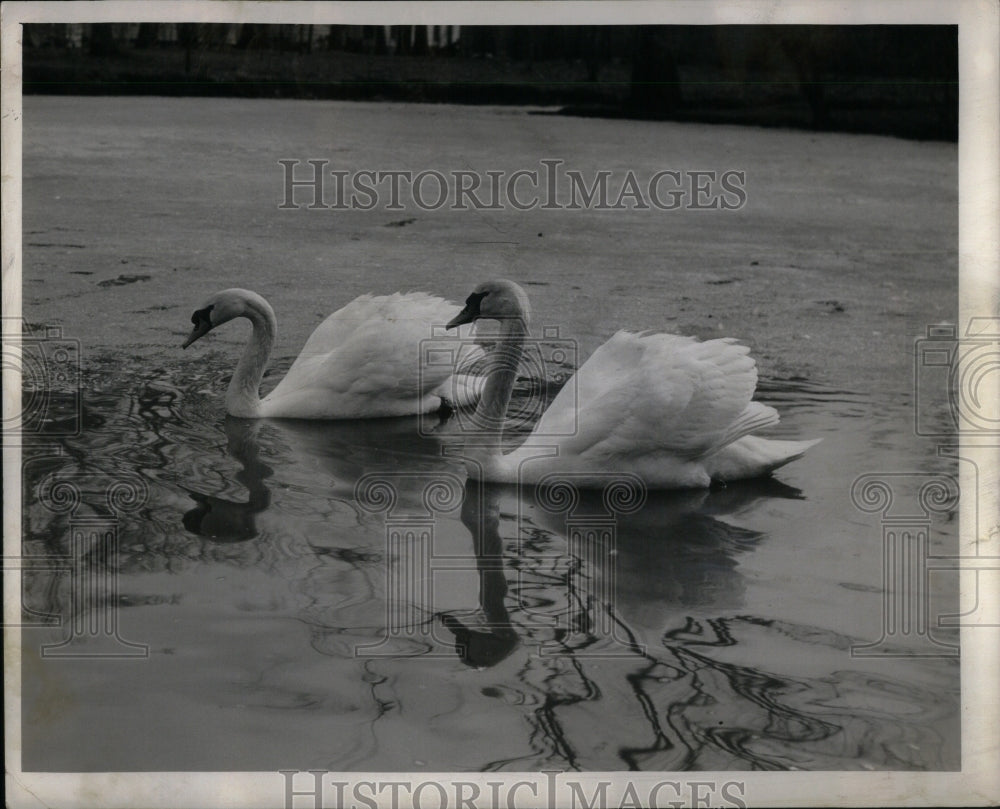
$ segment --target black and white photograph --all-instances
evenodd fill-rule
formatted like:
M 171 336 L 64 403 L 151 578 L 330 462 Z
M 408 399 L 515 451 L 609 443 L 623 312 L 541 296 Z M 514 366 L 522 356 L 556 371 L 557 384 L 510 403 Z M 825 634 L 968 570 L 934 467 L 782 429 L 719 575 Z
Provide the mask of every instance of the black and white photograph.
M 3 444 L 6 805 L 13 807 L 381 807 L 392 808 L 994 805 L 999 801 L 1000 525 L 997 514 L 1000 381 L 1000 69 L 996 2 L 783 4 L 715 2 L 153 2 L 3 4 Z

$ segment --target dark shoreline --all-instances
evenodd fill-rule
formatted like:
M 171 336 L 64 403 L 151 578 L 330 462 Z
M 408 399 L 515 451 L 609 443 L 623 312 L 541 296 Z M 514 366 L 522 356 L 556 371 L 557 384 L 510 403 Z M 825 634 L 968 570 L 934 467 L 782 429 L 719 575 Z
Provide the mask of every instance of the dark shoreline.
M 25 49 L 23 93 L 32 95 L 144 96 L 266 98 L 535 106 L 558 108 L 541 114 L 743 125 L 895 136 L 915 140 L 957 141 L 957 82 L 938 80 L 875 79 L 818 81 L 824 101 L 820 120 L 808 102 L 808 89 L 798 80 L 767 75 L 736 80 L 712 70 L 686 70 L 677 82 L 633 82 L 627 64 L 607 63 L 597 80 L 587 80 L 585 67 L 572 61 L 518 62 L 456 56 L 428 58 L 342 53 L 295 54 L 275 52 L 245 60 L 232 53 L 205 53 L 186 74 L 184 52 L 168 50 L 133 51 L 99 57 L 51 49 Z M 649 102 L 668 92 L 678 99 L 666 106 Z

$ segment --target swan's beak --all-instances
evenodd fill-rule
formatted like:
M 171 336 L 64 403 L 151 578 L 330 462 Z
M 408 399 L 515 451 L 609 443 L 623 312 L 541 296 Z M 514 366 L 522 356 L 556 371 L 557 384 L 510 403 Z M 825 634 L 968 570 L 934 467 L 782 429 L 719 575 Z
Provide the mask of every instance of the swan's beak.
M 476 316 L 476 314 L 468 304 L 462 310 L 459 314 L 446 324 L 446 329 L 456 328 L 455 327 L 473 322 Z
M 212 327 L 211 323 L 207 320 L 200 320 L 195 326 L 188 337 L 182 345 L 182 349 L 186 349 L 190 345 L 210 331 Z

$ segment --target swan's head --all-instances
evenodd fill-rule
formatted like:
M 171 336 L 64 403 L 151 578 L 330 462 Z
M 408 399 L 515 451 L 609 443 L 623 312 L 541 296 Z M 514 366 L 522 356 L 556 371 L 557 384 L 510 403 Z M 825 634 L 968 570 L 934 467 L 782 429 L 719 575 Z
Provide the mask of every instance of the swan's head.
M 530 307 L 527 295 L 522 288 L 515 283 L 507 280 L 495 280 L 483 283 L 476 287 L 465 301 L 465 306 L 460 313 L 447 324 L 448 329 L 464 324 L 470 323 L 481 318 L 502 320 L 519 319 L 526 325 L 530 317 Z
M 252 310 L 264 311 L 268 306 L 265 300 L 258 294 L 247 290 L 234 288 L 215 293 L 206 300 L 201 307 L 192 314 L 191 319 L 194 327 L 181 348 L 186 348 L 214 328 L 228 321 L 241 316 L 248 316 Z

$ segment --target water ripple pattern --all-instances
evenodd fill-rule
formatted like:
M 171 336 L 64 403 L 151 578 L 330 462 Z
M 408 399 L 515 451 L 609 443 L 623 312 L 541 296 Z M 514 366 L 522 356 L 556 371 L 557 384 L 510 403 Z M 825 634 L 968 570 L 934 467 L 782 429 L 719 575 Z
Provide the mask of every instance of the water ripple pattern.
M 340 424 L 239 420 L 222 416 L 221 395 L 228 378 L 211 363 L 133 366 L 119 358 L 94 361 L 85 374 L 81 435 L 34 438 L 25 449 L 24 554 L 71 557 L 70 537 L 81 520 L 114 520 L 118 554 L 105 562 L 116 579 L 115 606 L 123 638 L 149 645 L 149 660 L 136 664 L 60 661 L 57 680 L 36 650 L 64 630 L 51 626 L 25 632 L 25 765 L 59 770 L 273 770 L 281 766 L 338 770 L 938 770 L 959 766 L 959 667 L 955 659 L 855 658 L 851 647 L 878 638 L 880 534 L 876 518 L 849 509 L 850 475 L 874 439 L 929 465 L 907 442 L 900 409 L 870 420 L 867 397 L 800 382 L 763 381 L 758 397 L 779 407 L 794 432 L 838 435 L 775 480 L 709 491 L 650 494 L 643 499 L 623 490 L 580 494 L 560 487 L 521 493 L 511 487 L 466 483 L 461 464 L 441 451 L 461 438 L 447 421 L 437 434 L 419 436 L 413 419 Z M 23 602 L 30 616 L 65 615 L 72 607 L 71 569 L 27 572 Z M 52 715 L 54 688 L 74 707 Z M 395 576 L 407 566 L 422 572 L 417 585 Z M 954 541 L 946 526 L 937 542 Z

